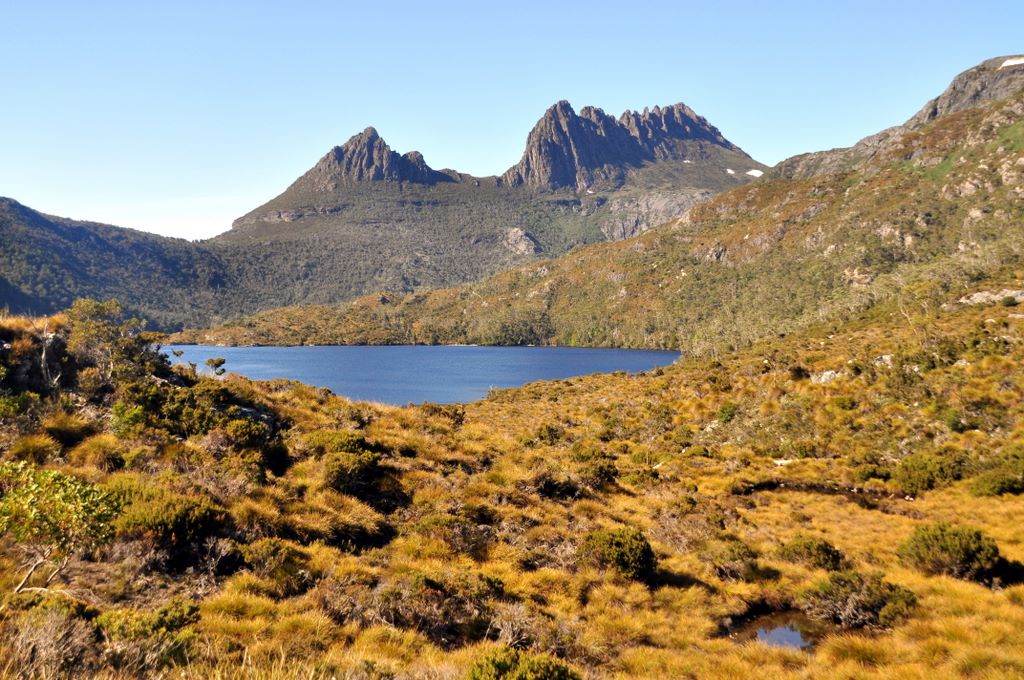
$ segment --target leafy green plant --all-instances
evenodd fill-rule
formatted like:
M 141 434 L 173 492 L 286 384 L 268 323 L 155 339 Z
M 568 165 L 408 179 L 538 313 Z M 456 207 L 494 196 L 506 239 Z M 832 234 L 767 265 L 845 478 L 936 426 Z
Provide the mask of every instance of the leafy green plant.
M 905 494 L 917 495 L 925 491 L 946 485 L 960 478 L 964 468 L 964 461 L 960 456 L 928 453 L 915 453 L 904 457 L 894 471 L 892 479 Z
M 42 566 L 50 564 L 52 568 L 43 583 L 43 590 L 65 569 L 73 556 L 93 550 L 111 538 L 113 521 L 119 509 L 111 496 L 92 485 L 60 472 L 39 469 L 24 462 L 13 463 L 0 463 L 0 535 L 10 535 L 15 542 L 24 545 L 31 556 L 28 568 L 15 588 L 15 593 L 25 590 L 33 574 Z
M 984 581 L 991 578 L 1001 562 L 1000 550 L 994 540 L 976 529 L 951 525 L 942 522 L 918 527 L 900 548 L 899 555 L 906 564 L 930 575 L 946 575 L 968 580 Z
M 657 567 L 657 559 L 649 542 L 640 530 L 632 527 L 625 527 L 617 529 L 601 529 L 591 532 L 585 536 L 578 550 L 578 556 L 581 562 L 612 570 L 622 576 L 630 579 L 643 581 L 651 579 L 654 575 Z
M 884 581 L 880 574 L 864 575 L 850 571 L 833 573 L 802 596 L 801 606 L 810 616 L 829 621 L 846 628 L 889 627 L 907 617 L 916 605 L 916 596 L 908 589 Z
M 580 676 L 565 664 L 548 656 L 531 654 L 507 647 L 494 651 L 478 659 L 468 671 L 467 680 L 579 680 Z
M 826 539 L 818 537 L 800 534 L 779 549 L 779 556 L 786 561 L 799 563 L 813 567 L 833 571 L 840 569 L 844 562 L 844 557 L 841 551 Z

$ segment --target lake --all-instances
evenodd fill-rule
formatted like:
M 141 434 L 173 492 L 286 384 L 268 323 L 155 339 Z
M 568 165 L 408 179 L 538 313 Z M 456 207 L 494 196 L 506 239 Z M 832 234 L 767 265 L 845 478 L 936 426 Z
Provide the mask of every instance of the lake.
M 588 374 L 621 371 L 635 373 L 670 364 L 679 356 L 678 352 L 638 350 L 549 347 L 408 346 L 221 347 L 188 345 L 169 346 L 163 348 L 173 362 L 194 362 L 202 369 L 207 358 L 220 357 L 226 360 L 225 369 L 253 379 L 286 378 L 329 389 L 354 400 L 366 400 L 399 405 L 428 401 L 440 403 L 467 402 L 485 398 L 489 389 L 519 386 L 532 381 L 561 379 Z M 179 360 L 169 353 L 178 349 L 184 353 Z

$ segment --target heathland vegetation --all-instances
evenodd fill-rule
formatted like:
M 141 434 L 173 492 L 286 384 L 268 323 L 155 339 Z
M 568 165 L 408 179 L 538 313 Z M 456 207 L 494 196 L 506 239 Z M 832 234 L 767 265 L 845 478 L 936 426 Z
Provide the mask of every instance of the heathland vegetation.
M 0 538 L 0 646 L 6 674 L 219 677 L 665 677 L 917 677 L 921 675 L 1011 677 L 1024 673 L 1024 548 L 1016 519 L 1024 509 L 1024 321 L 1012 296 L 981 296 L 982 305 L 908 295 L 845 322 L 819 325 L 713 358 L 691 358 L 647 374 L 591 376 L 498 392 L 476 404 L 397 407 L 358 403 L 298 383 L 206 376 L 187 366 L 171 368 L 116 305 L 82 301 L 59 317 L 2 319 Z M 755 614 L 797 610 L 832 630 L 811 653 L 732 640 L 729 632 Z M 980 291 L 1018 290 L 1020 273 L 1008 271 L 981 284 Z

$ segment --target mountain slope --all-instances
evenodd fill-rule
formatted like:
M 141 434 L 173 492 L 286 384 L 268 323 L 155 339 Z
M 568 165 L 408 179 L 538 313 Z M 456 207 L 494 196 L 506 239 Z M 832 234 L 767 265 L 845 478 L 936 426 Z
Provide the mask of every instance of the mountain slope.
M 565 257 L 520 268 L 468 286 L 407 296 L 372 296 L 341 307 L 297 308 L 263 313 L 220 328 L 183 335 L 178 339 L 208 343 L 529 343 L 681 348 L 688 351 L 717 351 L 762 337 L 856 312 L 898 292 L 927 300 L 1018 264 L 1024 240 L 1024 93 L 1009 98 L 945 115 L 879 143 L 872 156 L 848 170 L 802 178 L 778 177 L 723 193 L 665 225 L 630 240 L 581 248 Z
M 560 186 L 513 186 L 498 177 L 476 178 L 450 170 L 436 171 L 415 151 L 400 156 L 371 127 L 330 151 L 279 196 L 237 220 L 230 231 L 210 241 L 192 244 L 108 226 L 48 217 L 9 201 L 2 215 L 5 240 L 0 245 L 0 302 L 19 312 L 49 313 L 66 306 L 75 296 L 116 297 L 163 329 L 216 323 L 228 316 L 299 303 L 335 303 L 377 290 L 400 293 L 473 281 L 523 263 L 564 253 L 576 245 L 630 236 L 651 227 L 720 191 L 753 180 L 746 171 L 763 169 L 683 104 L 642 114 L 624 113 L 621 123 L 609 118 L 606 127 L 628 142 L 628 154 L 613 146 L 592 145 L 579 172 L 595 167 L 617 179 L 594 190 Z M 583 120 L 564 102 L 553 109 L 574 120 Z M 553 153 L 556 146 L 530 139 Z

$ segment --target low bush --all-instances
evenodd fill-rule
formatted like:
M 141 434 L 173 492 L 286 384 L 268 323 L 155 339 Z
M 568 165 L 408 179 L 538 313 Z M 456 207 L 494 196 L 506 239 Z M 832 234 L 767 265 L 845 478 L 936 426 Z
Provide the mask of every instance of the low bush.
M 548 656 L 531 654 L 507 647 L 494 651 L 478 659 L 468 671 L 467 680 L 579 680 L 580 676 L 564 663 Z
M 1001 563 L 1000 552 L 994 540 L 976 529 L 940 523 L 918 527 L 899 549 L 899 554 L 904 563 L 928 575 L 946 575 L 967 580 L 986 581 L 990 579 Z
M 959 479 L 962 475 L 965 462 L 961 456 L 947 454 L 923 453 L 915 453 L 909 455 L 900 461 L 893 474 L 893 480 L 903 493 L 917 495 L 925 491 L 940 487 Z
M 581 466 L 580 473 L 581 481 L 587 486 L 593 489 L 604 489 L 614 485 L 619 475 L 619 471 L 615 464 L 609 461 L 604 460 L 588 461 Z
M 649 580 L 654 576 L 657 566 L 657 559 L 649 542 L 639 529 L 627 527 L 618 529 L 601 529 L 591 532 L 585 536 L 578 550 L 578 557 L 581 563 L 589 563 L 604 569 L 609 569 L 626 578 L 643 581 Z
M 323 483 L 325 487 L 333 489 L 343 493 L 356 494 L 370 485 L 379 474 L 379 464 L 381 457 L 379 453 L 364 450 L 356 452 L 337 451 L 326 454 L 323 459 Z
M 978 475 L 973 482 L 971 492 L 977 496 L 993 496 L 1005 494 L 1019 494 L 1024 493 L 1024 449 L 1017 448 L 1003 454 L 996 462 L 994 466 Z
M 726 536 L 719 540 L 713 540 L 709 542 L 701 553 L 701 558 L 710 565 L 717 576 L 726 581 L 753 580 L 758 575 L 757 553 L 739 539 L 730 536 Z
M 326 454 L 343 452 L 350 453 L 359 453 L 372 448 L 360 433 L 342 430 L 314 430 L 305 435 L 302 442 L 304 449 L 313 455 L 318 457 Z
M 112 610 L 99 615 L 95 622 L 105 635 L 107 642 L 104 652 L 105 661 L 122 672 L 142 675 L 171 664 L 184 663 L 195 640 L 195 633 L 187 627 L 199 620 L 199 609 L 197 605 L 180 600 L 173 600 L 154 612 L 125 609 Z
M 830 542 L 825 539 L 801 534 L 781 547 L 778 555 L 784 560 L 826 570 L 833 571 L 839 570 L 844 562 L 844 557 L 841 551 Z
M 819 583 L 801 598 L 801 607 L 809 616 L 828 621 L 846 628 L 889 627 L 909 616 L 916 603 L 916 597 L 910 590 L 883 580 L 880 574 L 864 575 L 849 571 L 831 573 L 827 579 Z
M 166 551 L 175 561 L 187 561 L 204 540 L 222 530 L 225 516 L 223 511 L 208 498 L 198 494 L 186 495 L 177 493 L 160 486 L 151 485 L 132 475 L 120 474 L 108 482 L 107 489 L 121 503 L 122 511 L 114 525 L 117 537 L 126 540 L 147 540 L 157 548 Z
M 296 544 L 277 538 L 267 538 L 256 541 L 241 548 L 242 555 L 247 565 L 256 575 L 273 583 L 274 595 L 281 597 L 291 596 L 305 591 L 312 585 L 313 575 L 310 569 L 310 561 L 308 553 Z

